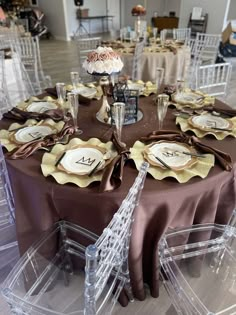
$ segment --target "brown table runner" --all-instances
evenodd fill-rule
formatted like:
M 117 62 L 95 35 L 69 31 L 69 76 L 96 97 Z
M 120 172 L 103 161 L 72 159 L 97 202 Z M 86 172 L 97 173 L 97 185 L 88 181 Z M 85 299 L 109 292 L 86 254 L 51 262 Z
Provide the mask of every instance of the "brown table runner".
M 135 296 L 139 300 L 145 299 L 144 282 L 150 285 L 152 296 L 158 297 L 158 266 L 157 245 L 161 235 L 169 227 L 179 227 L 199 223 L 209 222 L 226 223 L 236 203 L 236 184 L 235 180 L 236 172 L 236 140 L 231 136 L 222 141 L 217 141 L 213 136 L 208 136 L 200 140 L 206 144 L 230 154 L 233 162 L 233 169 L 229 172 L 225 171 L 217 164 L 211 170 L 207 178 L 203 179 L 196 177 L 192 178 L 188 183 L 180 184 L 171 177 L 161 181 L 155 180 L 148 174 L 139 206 L 135 211 L 135 218 L 131 242 L 129 259 L 131 279 Z M 52 224 L 60 219 L 65 219 L 83 226 L 98 234 L 102 232 L 103 228 L 108 224 L 133 182 L 137 174 L 133 161 L 128 161 L 124 169 L 122 185 L 112 192 L 99 193 L 99 183 L 94 183 L 86 188 L 80 188 L 71 184 L 63 185 L 57 184 L 52 177 L 44 178 L 41 172 L 40 167 L 43 152 L 38 152 L 25 160 L 8 160 L 7 163 L 14 193 L 16 208 L 16 223 L 17 233 L 21 255 L 40 236 L 41 232 L 47 230 Z M 140 109 L 144 112 L 144 117 L 140 122 L 123 128 L 122 139 L 129 148 L 137 140 L 156 129 L 157 125 L 156 118 L 156 106 L 152 103 L 153 96 L 145 98 L 140 98 Z M 96 121 L 95 115 L 101 105 L 100 101 L 93 101 L 90 106 L 79 107 L 79 124 L 84 133 L 80 137 L 85 141 L 92 137 L 96 137 L 105 142 L 111 139 L 113 127 Z M 169 109 L 163 127 L 170 130 L 179 130 L 175 125 L 175 118 Z M 13 122 L 5 119 L 0 122 L 0 128 L 6 128 Z M 217 105 L 225 106 L 217 101 Z

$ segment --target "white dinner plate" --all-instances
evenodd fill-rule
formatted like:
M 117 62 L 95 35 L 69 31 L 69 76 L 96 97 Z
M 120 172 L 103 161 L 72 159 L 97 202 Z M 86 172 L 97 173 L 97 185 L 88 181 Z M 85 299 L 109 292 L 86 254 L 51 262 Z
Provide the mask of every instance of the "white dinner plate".
M 42 113 L 48 110 L 57 109 L 57 105 L 55 103 L 43 101 L 41 102 L 33 102 L 27 107 L 27 111 L 29 112 L 33 112 Z
M 82 148 L 78 148 L 66 151 L 66 153 L 60 163 L 61 165 L 67 173 L 71 173 L 80 175 L 84 175 L 89 174 L 100 161 L 101 161 L 101 163 L 97 169 L 98 170 L 103 168 L 105 163 L 105 160 L 104 155 L 102 152 L 95 148 L 86 148 L 80 147 Z
M 79 87 L 71 91 L 74 93 L 78 93 L 78 94 L 88 98 L 91 98 L 95 96 L 97 92 L 96 88 L 90 87 Z
M 49 126 L 28 126 L 30 127 L 26 127 L 17 131 L 14 136 L 16 141 L 22 143 L 26 143 L 34 140 L 38 138 L 42 138 L 55 132 L 55 129 L 54 129 Z
M 187 155 L 182 152 L 189 153 L 193 153 L 192 149 L 187 145 L 181 143 L 165 141 L 160 141 L 145 147 L 144 155 L 151 164 L 166 169 L 166 167 L 156 158 L 159 158 L 170 167 L 175 170 L 181 170 L 185 168 L 190 166 L 196 162 L 197 158 L 190 155 Z
M 228 120 L 221 117 L 216 116 L 208 114 L 204 114 L 206 115 L 198 115 L 190 117 L 189 120 L 190 124 L 199 129 L 206 131 L 210 131 L 214 130 L 214 132 L 222 132 L 219 130 L 213 128 L 226 129 L 232 130 L 232 124 Z

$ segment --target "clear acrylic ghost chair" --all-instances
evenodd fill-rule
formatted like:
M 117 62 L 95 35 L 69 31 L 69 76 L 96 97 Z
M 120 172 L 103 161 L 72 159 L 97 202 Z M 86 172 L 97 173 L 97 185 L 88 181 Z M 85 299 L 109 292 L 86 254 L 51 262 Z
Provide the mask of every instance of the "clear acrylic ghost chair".
M 77 225 L 63 221 L 56 223 L 49 232 L 46 232 L 42 239 L 28 250 L 12 271 L 4 283 L 2 292 L 14 314 L 35 315 L 69 315 L 83 314 L 87 315 L 104 314 L 110 315 L 123 287 L 132 301 L 133 297 L 130 282 L 128 264 L 128 254 L 134 210 L 138 203 L 145 179 L 148 166 L 148 163 L 144 162 L 135 181 L 121 205 L 100 237 Z
M 232 65 L 229 63 L 224 63 L 220 64 L 217 64 L 201 66 L 197 68 L 196 75 L 196 89 L 208 94 L 212 96 L 219 96 L 223 98 L 227 95 L 228 87 L 230 82 L 232 69 Z
M 189 42 L 191 35 L 191 28 L 179 28 L 177 29 L 173 29 L 173 37 L 175 40 L 182 41 L 186 43 Z
M 11 42 L 14 49 L 19 55 L 31 81 L 34 88 L 36 94 L 42 93 L 44 89 L 52 85 L 50 76 L 45 76 L 42 66 L 38 37 L 26 37 L 22 38 L 19 38 L 15 41 Z
M 92 51 L 101 45 L 101 37 L 75 37 L 76 44 L 77 46 L 77 50 L 79 62 L 79 73 L 80 77 L 83 82 L 87 82 L 91 81 L 91 77 L 82 66 L 82 65 L 84 61 L 87 57 L 88 53 Z
M 194 225 L 188 228 L 168 230 L 161 239 L 159 245 L 159 254 L 161 269 L 161 277 L 165 287 L 170 296 L 178 314 L 187 315 L 231 315 L 236 314 L 236 214 L 235 209 L 227 225 L 213 224 L 204 224 Z
M 34 88 L 32 84 L 28 74 L 17 52 L 16 53 L 12 47 L 12 58 L 5 61 L 4 66 L 5 64 L 5 75 L 6 85 L 9 97 L 10 97 L 11 103 L 12 106 L 16 106 L 19 102 L 23 101 L 36 94 L 37 91 Z
M 134 53 L 132 69 L 132 80 L 136 81 L 141 79 L 141 75 L 140 66 L 142 56 L 145 44 L 145 39 L 142 40 L 142 41 L 136 44 Z
M 7 169 L 1 145 L 0 146 L 0 283 L 4 279 L 16 262 L 18 255 L 18 250 L 16 238 L 15 225 L 15 214 L 14 201 Z
M 1 101 L 0 110 L 0 119 L 2 118 L 2 114 L 8 111 L 12 108 L 10 97 L 8 94 L 8 92 L 5 77 L 5 64 L 4 66 L 5 60 L 5 56 L 3 51 L 0 51 L 0 97 Z

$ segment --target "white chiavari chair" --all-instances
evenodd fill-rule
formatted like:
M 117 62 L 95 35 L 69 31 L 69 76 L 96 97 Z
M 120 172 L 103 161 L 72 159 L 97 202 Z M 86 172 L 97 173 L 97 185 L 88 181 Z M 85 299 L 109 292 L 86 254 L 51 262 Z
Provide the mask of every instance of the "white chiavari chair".
M 178 29 L 173 29 L 173 37 L 175 40 L 182 41 L 186 43 L 188 43 L 190 39 L 191 35 L 191 29 L 189 28 L 176 28 Z
M 63 221 L 57 223 L 36 245 L 31 247 L 20 260 L 17 265 L 12 271 L 4 283 L 2 292 L 14 314 L 37 315 L 47 315 L 84 314 L 88 315 L 105 314 L 111 314 L 122 289 L 125 289 L 130 299 L 133 299 L 128 266 L 128 255 L 134 209 L 138 204 L 149 164 L 144 162 L 141 167 L 138 175 L 124 200 L 112 219 L 99 238 L 93 233 L 77 225 Z M 82 270 L 86 259 L 85 276 Z
M 1 101 L 0 110 L 0 119 L 2 118 L 2 114 L 8 111 L 12 108 L 10 97 L 8 93 L 7 84 L 6 85 L 5 64 L 5 56 L 4 51 L 0 51 L 0 97 Z
M 231 78 L 232 66 L 230 63 L 220 63 L 222 64 L 217 64 L 201 66 L 197 68 L 196 75 L 196 89 L 208 94 L 208 95 L 215 96 L 219 96 L 223 99 L 227 94 L 229 83 Z

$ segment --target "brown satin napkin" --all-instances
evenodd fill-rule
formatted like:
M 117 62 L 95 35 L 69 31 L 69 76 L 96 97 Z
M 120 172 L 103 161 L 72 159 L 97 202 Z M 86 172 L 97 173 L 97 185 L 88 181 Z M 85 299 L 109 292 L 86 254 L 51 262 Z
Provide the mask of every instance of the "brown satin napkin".
M 215 106 L 205 106 L 203 109 L 209 112 L 213 112 L 214 111 L 221 114 L 231 117 L 232 117 L 236 116 L 236 110 L 232 109 L 225 109 Z
M 7 59 L 12 59 L 12 52 L 11 48 L 2 48 L 4 49 L 0 49 L 0 51 L 3 51 L 4 53 L 4 58 Z
M 172 54 L 177 54 L 177 48 L 173 46 L 168 45 L 164 45 L 164 47 L 168 49 L 172 52 L 174 53 Z
M 62 110 L 60 109 L 56 109 L 48 110 L 42 113 L 32 112 L 27 112 L 15 107 L 14 106 L 11 110 L 6 113 L 3 114 L 3 117 L 8 119 L 12 119 L 20 121 L 24 121 L 28 119 L 34 119 L 38 121 L 50 118 L 51 119 L 55 121 L 60 121 L 64 119 L 64 114 Z
M 48 93 L 47 94 L 53 97 L 57 98 L 57 94 L 55 86 L 54 88 L 47 88 L 44 90 Z M 91 101 L 92 100 L 81 95 L 79 95 L 79 103 L 82 104 L 89 104 Z
M 24 159 L 28 157 L 34 153 L 36 151 L 42 147 L 48 147 L 53 145 L 57 142 L 61 140 L 66 135 L 72 135 L 75 131 L 74 127 L 67 123 L 68 124 L 65 124 L 62 130 L 56 134 L 49 135 L 45 137 L 43 138 L 45 139 L 36 139 L 30 142 L 26 143 L 21 146 L 14 149 L 5 156 L 10 159 Z
M 128 158 L 130 151 L 127 149 L 125 144 L 120 142 L 118 139 L 117 133 L 114 131 L 112 135 L 111 141 L 112 141 L 118 153 L 118 154 L 106 168 L 105 168 L 99 190 L 101 192 L 111 191 L 117 188 L 121 185 L 123 174 L 123 170 L 125 162 Z
M 230 155 L 226 153 L 207 145 L 203 144 L 197 137 L 193 136 L 187 136 L 186 134 L 168 130 L 166 131 L 154 131 L 147 136 L 140 139 L 140 141 L 145 142 L 150 142 L 155 141 L 166 140 L 180 142 L 185 143 L 191 146 L 193 146 L 198 150 L 199 150 L 204 153 L 209 153 L 214 155 L 216 159 L 220 164 L 226 171 L 231 171 L 232 169 L 232 161 Z

